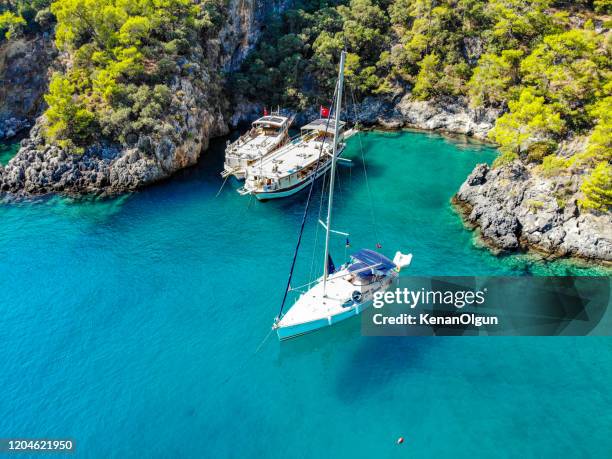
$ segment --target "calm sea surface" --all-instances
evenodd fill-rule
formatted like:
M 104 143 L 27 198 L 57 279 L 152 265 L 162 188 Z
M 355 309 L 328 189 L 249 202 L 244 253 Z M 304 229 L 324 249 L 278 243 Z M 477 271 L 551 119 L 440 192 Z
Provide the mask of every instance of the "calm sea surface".
M 349 320 L 336 327 L 281 344 L 272 336 L 262 344 L 279 307 L 306 196 L 262 203 L 236 194 L 237 183 L 228 182 L 219 194 L 223 141 L 216 141 L 199 165 L 157 186 L 118 199 L 102 201 L 55 198 L 0 205 L 0 437 L 69 438 L 75 440 L 78 457 L 390 458 L 395 457 L 604 457 L 612 451 L 612 340 L 604 338 L 362 338 L 359 320 Z M 362 137 L 372 198 L 371 207 L 360 157 L 359 137 L 351 138 L 345 157 L 355 160 L 352 167 L 340 167 L 334 228 L 351 233 L 351 250 L 380 244 L 390 257 L 397 249 L 415 254 L 409 275 L 531 275 L 593 273 L 564 263 L 544 265 L 526 256 L 497 258 L 476 247 L 448 201 L 477 162 L 491 162 L 496 152 L 489 148 L 422 133 L 406 133 L 367 133 Z M 321 230 L 315 231 L 321 191 L 316 193 L 297 270 L 297 284 L 321 268 Z M 345 258 L 345 239 L 337 238 L 331 247 L 337 265 Z M 403 445 L 394 444 L 399 435 L 406 439 Z

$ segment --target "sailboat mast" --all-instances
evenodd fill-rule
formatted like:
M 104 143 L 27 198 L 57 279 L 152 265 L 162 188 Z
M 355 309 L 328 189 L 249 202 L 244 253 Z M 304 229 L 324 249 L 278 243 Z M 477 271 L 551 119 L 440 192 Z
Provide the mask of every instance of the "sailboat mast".
M 337 153 L 338 145 L 339 130 L 341 106 L 343 91 L 344 72 L 345 58 L 346 54 L 344 50 L 341 52 L 338 78 L 338 84 L 337 99 L 335 105 L 335 118 L 332 163 L 331 165 L 328 208 L 327 212 L 326 231 L 325 246 L 324 265 L 323 292 L 325 296 L 327 279 L 329 274 L 329 246 L 332 216 L 334 189 Z

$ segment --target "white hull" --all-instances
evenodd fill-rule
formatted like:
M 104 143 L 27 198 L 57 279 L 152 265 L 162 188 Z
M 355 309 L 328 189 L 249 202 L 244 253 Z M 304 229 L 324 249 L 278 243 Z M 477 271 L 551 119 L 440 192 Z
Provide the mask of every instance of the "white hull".
M 263 201 L 287 197 L 296 194 L 308 186 L 311 182 L 312 178 L 312 174 L 304 177 L 300 177 L 295 173 L 294 178 L 295 182 L 291 183 L 286 187 L 271 189 L 273 187 L 264 186 L 261 188 L 248 188 L 249 184 L 247 182 L 246 186 L 237 191 L 242 195 L 251 194 L 255 196 L 258 200 Z M 331 159 L 320 165 L 316 173 L 315 180 L 321 177 L 330 169 L 332 164 Z M 341 145 L 337 154 L 340 156 L 346 145 Z
M 309 290 L 302 293 L 287 313 L 275 322 L 274 327 L 280 340 L 291 338 L 336 324 L 353 316 L 359 315 L 371 305 L 376 292 L 385 292 L 394 282 L 399 274 L 390 268 L 395 264 L 385 258 L 386 267 L 375 276 L 364 279 L 353 272 L 362 265 L 348 264 L 328 277 L 326 285 L 323 277 L 318 279 Z M 364 265 L 367 271 L 373 268 Z M 377 268 L 374 263 L 371 267 Z
M 347 319 L 358 315 L 372 305 L 372 301 L 370 300 L 363 303 L 354 305 L 348 308 L 343 312 L 320 319 L 284 327 L 279 327 L 276 329 L 279 340 L 285 340 L 293 338 L 331 326 Z
M 227 152 L 226 155 L 222 177 L 233 176 L 239 180 L 244 180 L 246 175 L 246 169 L 251 165 L 256 163 L 277 150 L 279 148 L 286 144 L 288 137 L 263 137 L 263 135 L 260 140 L 268 143 L 261 146 L 246 144 L 251 148 L 242 147 L 244 148 L 237 147 L 237 151 L 232 153 Z M 232 144 L 227 148 L 233 148 Z
M 307 176 L 303 181 L 298 183 L 298 185 L 290 188 L 272 191 L 252 192 L 258 200 L 264 201 L 270 199 L 274 199 L 286 197 L 293 195 L 299 192 L 308 186 L 312 180 L 312 176 Z M 327 162 L 317 173 L 315 179 L 316 180 L 327 172 L 331 166 L 331 162 Z

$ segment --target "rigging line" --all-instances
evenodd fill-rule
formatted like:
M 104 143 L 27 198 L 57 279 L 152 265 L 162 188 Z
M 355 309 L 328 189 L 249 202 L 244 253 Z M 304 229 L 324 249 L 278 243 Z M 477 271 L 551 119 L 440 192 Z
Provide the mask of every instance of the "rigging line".
M 316 253 L 318 240 L 319 229 L 320 225 L 317 223 L 315 226 L 315 240 L 314 242 L 310 270 L 308 279 L 309 281 L 313 279 L 314 266 L 316 257 Z M 323 208 L 323 204 L 325 193 L 325 188 L 327 181 L 327 172 L 323 175 L 323 179 L 321 189 L 321 194 L 319 210 L 318 215 L 318 220 L 321 220 L 321 217 Z
M 230 176 L 229 174 L 224 180 L 220 188 L 215 196 L 216 199 L 220 194 L 226 183 Z
M 369 265 L 349 273 L 344 273 L 336 275 L 331 275 L 328 277 L 328 281 L 333 280 L 347 276 L 351 274 L 356 274 L 370 270 L 378 267 L 381 263 L 376 263 L 378 264 Z M 311 285 L 318 281 L 315 280 L 291 289 L 294 290 L 298 290 Z M 339 271 L 344 268 L 339 268 L 338 271 Z
M 378 232 L 377 223 L 371 190 L 367 173 L 366 163 L 365 159 L 364 150 L 361 133 L 358 129 L 357 136 L 359 139 L 362 164 L 368 197 L 370 205 L 371 218 L 373 223 L 376 242 L 378 245 L 380 242 Z M 356 107 L 356 101 L 354 92 L 351 86 L 351 92 L 353 100 L 353 107 Z M 353 109 L 356 115 L 356 108 Z
M 288 279 L 280 309 L 278 315 L 279 319 L 281 315 L 287 298 L 288 293 L 290 290 L 290 285 L 298 254 L 301 243 L 305 225 L 316 178 L 318 172 L 325 143 L 329 127 L 329 123 L 331 118 L 331 113 L 334 107 L 334 101 L 330 105 L 331 109 L 325 127 L 325 135 L 321 144 L 320 150 L 312 177 L 305 208 L 301 224 L 298 238 L 289 274 Z M 334 99 L 339 87 L 339 81 L 337 81 L 335 90 L 334 91 Z
M 274 330 L 275 329 L 271 328 L 266 336 L 256 349 L 253 355 L 253 356 L 257 354 L 261 349 L 270 336 Z
M 249 199 L 246 204 L 244 208 L 238 212 L 236 214 L 237 217 L 239 222 L 243 221 L 244 218 L 246 214 L 249 210 L 251 202 L 251 200 L 253 196 L 251 195 L 249 195 Z

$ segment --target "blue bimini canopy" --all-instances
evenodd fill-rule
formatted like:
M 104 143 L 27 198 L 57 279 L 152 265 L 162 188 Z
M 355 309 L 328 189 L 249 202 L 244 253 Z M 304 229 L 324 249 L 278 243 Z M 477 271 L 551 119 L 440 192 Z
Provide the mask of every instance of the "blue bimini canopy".
M 390 259 L 379 253 L 369 249 L 363 249 L 351 255 L 354 262 L 347 268 L 351 272 L 357 272 L 358 275 L 362 277 L 368 277 L 373 275 L 377 272 L 383 273 L 383 274 L 396 267 L 396 266 Z

